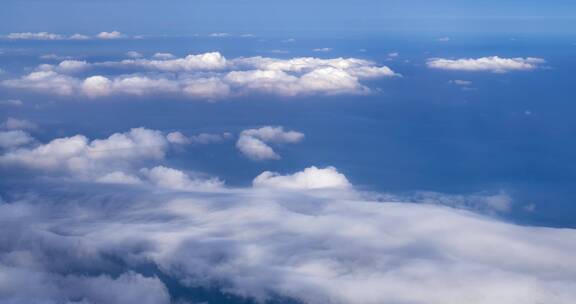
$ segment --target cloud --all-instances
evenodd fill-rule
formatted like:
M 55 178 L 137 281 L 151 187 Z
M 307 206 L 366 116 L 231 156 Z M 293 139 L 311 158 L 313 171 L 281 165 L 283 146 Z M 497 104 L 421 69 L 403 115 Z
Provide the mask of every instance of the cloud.
M 120 32 L 116 31 L 107 32 L 103 31 L 105 32 L 100 32 L 100 33 L 96 35 L 96 38 L 108 40 L 111 39 L 118 39 L 125 38 L 126 36 Z
M 46 32 L 27 32 L 11 33 L 2 37 L 2 38 L 12 40 L 82 40 L 99 39 L 106 40 L 124 38 L 129 37 L 117 31 L 113 31 L 111 32 L 102 32 L 94 36 L 92 36 L 81 34 L 65 35 Z
M 333 50 L 334 49 L 330 48 L 324 47 L 326 48 L 316 48 L 312 50 L 315 52 L 329 52 Z
M 208 35 L 209 37 L 220 38 L 230 37 L 231 35 L 228 33 L 223 32 L 219 32 L 217 33 L 212 33 Z
M 14 40 L 62 40 L 66 38 L 62 35 L 45 32 L 22 32 L 20 33 L 11 33 L 5 36 L 4 37 L 4 38 Z
M 2 127 L 9 130 L 34 130 L 38 128 L 38 126 L 32 122 L 24 119 L 17 119 L 12 117 L 8 117 L 4 123 L 2 123 Z
M 280 184 L 288 183 L 291 189 L 277 187 L 273 190 L 257 188 L 229 190 L 158 192 L 152 187 L 118 196 L 119 188 L 102 186 L 89 191 L 75 191 L 72 183 L 65 188 L 65 196 L 54 199 L 44 194 L 0 203 L 0 240 L 0 277 L 5 284 L 0 285 L 0 301 L 39 302 L 58 303 L 71 299 L 110 303 L 167 303 L 171 300 L 201 302 L 191 290 L 217 290 L 226 296 L 263 302 L 280 298 L 306 303 L 382 303 L 382 299 L 394 303 L 429 304 L 462 303 L 476 304 L 495 303 L 573 303 L 576 299 L 576 230 L 520 226 L 458 209 L 439 205 L 371 201 L 350 188 L 326 188 L 319 194 L 296 175 L 312 177 L 316 173 L 329 180 L 336 177 L 341 183 L 348 180 L 333 168 L 319 169 L 309 168 L 297 174 L 264 179 L 285 178 Z
M 497 73 L 503 73 L 513 71 L 529 71 L 538 68 L 541 64 L 545 63 L 545 59 L 529 57 L 525 58 L 503 58 L 496 56 L 491 57 L 473 58 L 452 60 L 450 59 L 437 58 L 429 59 L 427 63 L 429 68 L 446 70 L 469 71 L 485 71 Z
M 253 180 L 253 186 L 259 188 L 269 188 L 300 189 L 324 189 L 328 188 L 345 189 L 352 187 L 345 175 L 339 173 L 334 167 L 318 168 L 313 166 L 291 175 L 280 175 L 280 174 L 268 171 L 262 173 Z
M 16 79 L 10 79 L 2 81 L 3 86 L 11 88 L 26 89 L 68 96 L 83 95 L 93 98 L 103 97 L 116 94 L 147 96 L 153 94 L 168 94 L 211 101 L 231 96 L 258 93 L 286 96 L 352 94 L 368 94 L 371 90 L 361 82 L 366 79 L 400 76 L 386 66 L 378 66 L 372 62 L 360 59 L 350 58 L 323 59 L 307 57 L 288 59 L 279 59 L 263 57 L 252 57 L 227 59 L 217 51 L 178 58 L 169 59 L 165 54 L 163 59 L 129 59 L 116 62 L 100 62 L 92 63 L 76 60 L 66 60 L 57 65 L 40 65 L 36 71 Z M 104 75 L 92 75 L 85 78 L 80 78 L 69 75 L 80 71 L 84 72 L 91 67 L 102 67 L 135 70 L 137 73 Z
M 242 131 L 236 143 L 237 149 L 245 156 L 253 160 L 267 160 L 280 159 L 281 157 L 273 149 L 269 144 L 297 143 L 303 140 L 305 136 L 303 133 L 292 131 L 284 131 L 283 127 L 276 127 L 267 126 L 257 129 L 250 129 Z
M 156 70 L 173 72 L 184 71 L 207 70 L 220 70 L 226 68 L 227 64 L 226 58 L 217 52 L 212 52 L 196 55 L 189 55 L 183 58 L 168 59 L 166 54 L 159 56 L 165 58 L 158 58 L 156 55 L 154 60 L 146 59 L 135 59 L 125 60 L 118 62 L 112 62 L 104 63 L 105 66 L 130 67 L 138 67 Z
M 163 60 L 167 60 L 176 58 L 173 54 L 169 53 L 155 53 L 153 56 L 153 58 Z
M 463 80 L 450 80 L 449 83 L 452 84 L 460 86 L 469 86 L 473 83 L 471 81 Z
M 155 185 L 163 188 L 187 191 L 208 191 L 223 188 L 224 182 L 216 178 L 204 179 L 198 179 L 190 178 L 190 176 L 179 170 L 162 166 L 158 166 L 151 169 L 141 169 L 142 174 Z
M 13 106 L 18 107 L 23 105 L 24 104 L 21 100 L 17 99 L 9 99 L 5 100 L 0 100 L 0 105 L 5 106 Z
M 124 168 L 143 160 L 162 159 L 168 150 L 169 143 L 165 136 L 159 131 L 142 128 L 135 128 L 125 133 L 115 133 L 105 139 L 89 140 L 85 135 L 77 135 L 69 137 L 57 138 L 47 143 L 34 147 L 23 147 L 8 152 L 0 156 L 0 163 L 13 166 L 21 166 L 36 169 L 67 173 L 82 178 L 92 179 L 96 176 L 115 171 L 119 168 Z
M 8 150 L 0 156 L 0 164 L 9 167 L 23 167 L 37 172 L 41 175 L 70 177 L 77 180 L 107 184 L 127 184 L 134 185 L 143 184 L 152 185 L 157 187 L 184 191 L 211 190 L 224 187 L 224 182 L 216 178 L 206 177 L 197 173 L 192 174 L 179 170 L 160 165 L 149 169 L 142 166 L 153 161 L 157 162 L 163 160 L 171 145 L 189 144 L 189 139 L 185 138 L 180 132 L 172 132 L 166 135 L 159 131 L 142 128 L 136 128 L 124 133 L 115 133 L 104 139 L 89 140 L 86 136 L 80 135 L 55 139 L 45 144 L 29 146 L 36 141 L 24 131 L 16 131 L 0 132 L 0 146 Z
M 91 39 L 91 37 L 87 35 L 79 34 L 74 34 L 69 37 L 70 40 L 87 40 Z
M 15 148 L 20 146 L 29 144 L 35 141 L 28 133 L 21 130 L 12 130 L 10 131 L 0 131 L 0 148 L 7 149 Z
M 143 57 L 143 54 L 140 53 L 135 51 L 129 51 L 125 53 L 126 56 L 132 58 L 139 58 Z
M 220 134 L 206 133 L 202 133 L 194 135 L 189 138 L 190 142 L 194 144 L 210 144 L 219 143 L 223 142 L 232 138 L 233 136 L 231 133 L 225 132 Z

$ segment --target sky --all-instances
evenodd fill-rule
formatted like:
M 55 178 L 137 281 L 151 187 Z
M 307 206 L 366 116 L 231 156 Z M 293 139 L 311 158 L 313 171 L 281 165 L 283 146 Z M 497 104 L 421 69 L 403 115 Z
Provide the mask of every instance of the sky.
M 0 303 L 172 303 L 176 304 L 223 303 L 494 304 L 576 303 L 576 163 L 574 70 L 576 66 L 575 3 L 568 1 L 260 1 L 5 0 L 0 5 Z
M 574 33 L 576 4 L 568 0 L 539 1 L 535 0 L 484 1 L 428 0 L 392 0 L 330 1 L 325 0 L 313 1 L 295 0 L 291 1 L 245 0 L 234 1 L 172 0 L 159 5 L 158 1 L 112 0 L 94 1 L 84 0 L 29 0 L 25 1 L 5 0 L 0 15 L 4 31 L 35 31 L 39 30 L 65 32 L 73 30 L 88 32 L 99 32 L 113 27 L 124 32 L 144 34 L 168 34 L 179 35 L 200 32 L 227 31 L 248 31 L 262 34 L 276 32 L 323 33 L 353 33 L 391 31 L 431 31 L 460 32 L 464 31 Z

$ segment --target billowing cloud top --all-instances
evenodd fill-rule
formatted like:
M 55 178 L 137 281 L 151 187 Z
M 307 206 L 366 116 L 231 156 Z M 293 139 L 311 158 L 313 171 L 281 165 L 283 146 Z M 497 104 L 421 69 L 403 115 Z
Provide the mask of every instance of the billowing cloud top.
M 386 66 L 377 66 L 374 62 L 355 58 L 342 58 L 324 59 L 309 57 L 282 59 L 263 57 L 253 57 L 228 59 L 218 52 L 210 52 L 202 54 L 194 54 L 181 58 L 175 58 L 170 54 L 157 54 L 151 59 L 138 58 L 112 62 L 101 62 L 91 63 L 75 60 L 65 60 L 56 65 L 40 65 L 36 71 L 17 79 L 11 79 L 1 82 L 5 87 L 27 89 L 61 95 L 83 95 L 94 98 L 120 94 L 136 95 L 163 94 L 181 95 L 198 99 L 213 100 L 229 96 L 250 93 L 261 93 L 290 96 L 317 94 L 331 95 L 336 94 L 367 94 L 371 90 L 360 82 L 364 79 L 391 77 L 399 75 Z M 92 66 L 133 70 L 131 74 L 95 75 L 79 78 L 72 75 L 76 73 L 88 71 Z
M 352 187 L 345 175 L 339 173 L 334 167 L 320 168 L 313 166 L 291 175 L 281 175 L 277 173 L 267 171 L 262 173 L 253 180 L 253 187 L 264 188 L 304 189 L 325 189 L 329 188 L 336 189 L 346 189 Z
M 303 140 L 305 136 L 303 133 L 292 131 L 284 131 L 283 127 L 278 127 L 267 126 L 257 129 L 250 129 L 242 131 L 237 141 L 236 146 L 241 153 L 253 160 L 261 160 L 280 159 L 280 155 L 277 154 L 269 144 L 297 143 Z
M 536 69 L 545 62 L 543 59 L 530 57 L 526 58 L 504 58 L 496 56 L 491 57 L 473 58 L 450 60 L 452 59 L 436 58 L 430 59 L 427 63 L 428 67 L 435 69 L 469 71 L 485 71 L 499 73 L 514 71 L 527 71 Z
M 312 167 L 287 175 L 265 171 L 253 180 L 253 187 L 229 189 L 217 178 L 206 178 L 162 165 L 139 167 L 142 161 L 162 161 L 171 144 L 185 144 L 184 138 L 194 138 L 175 132 L 168 133 L 137 127 L 127 132 L 114 134 L 104 139 L 89 140 L 84 135 L 55 139 L 46 144 L 24 142 L 6 149 L 0 157 L 0 164 L 7 166 L 27 166 L 39 177 L 52 176 L 58 171 L 75 179 L 58 179 L 57 195 L 44 193 L 43 187 L 33 187 L 29 193 L 0 201 L 0 282 L 0 303 L 65 303 L 71 299 L 80 299 L 87 303 L 143 303 L 198 302 L 196 298 L 178 298 L 179 292 L 188 288 L 220 289 L 229 297 L 247 298 L 262 302 L 280 297 L 311 303 L 382 303 L 382 298 L 397 303 L 426 304 L 464 303 L 477 304 L 500 303 L 535 304 L 539 303 L 572 304 L 576 299 L 576 231 L 572 229 L 538 228 L 515 225 L 447 206 L 459 206 L 466 198 L 425 194 L 422 199 L 433 204 L 397 203 L 373 200 L 374 195 L 363 193 L 353 187 L 346 176 L 333 167 Z M 243 135 L 271 143 L 288 143 L 302 140 L 303 134 L 276 127 L 244 130 Z M 505 193 L 486 198 L 472 197 L 473 202 L 482 202 L 493 208 L 504 210 L 511 204 Z M 11 130 L 0 134 L 0 144 L 4 133 L 25 131 Z M 78 190 L 80 177 L 83 188 Z

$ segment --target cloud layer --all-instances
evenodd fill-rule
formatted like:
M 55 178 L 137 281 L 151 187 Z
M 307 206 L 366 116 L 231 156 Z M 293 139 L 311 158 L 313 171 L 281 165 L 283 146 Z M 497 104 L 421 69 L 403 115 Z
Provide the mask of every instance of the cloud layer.
M 514 71 L 528 71 L 533 70 L 545 63 L 545 59 L 528 57 L 526 58 L 504 58 L 496 56 L 491 57 L 471 58 L 454 60 L 450 59 L 438 58 L 429 59 L 427 65 L 429 68 L 446 70 L 467 71 L 485 71 L 497 73 L 502 73 Z
M 552 303 L 571 304 L 576 300 L 576 231 L 569 229 L 524 227 L 498 221 L 460 210 L 435 205 L 370 201 L 349 187 L 326 188 L 319 194 L 300 178 L 320 173 L 346 181 L 345 177 L 332 168 L 324 169 L 310 168 L 290 176 L 275 176 L 275 188 L 224 190 L 208 194 L 199 192 L 157 195 L 154 188 L 140 189 L 136 195 L 118 197 L 113 195 L 118 189 L 99 188 L 91 197 L 83 190 L 78 200 L 70 190 L 65 199 L 24 198 L 0 204 L 0 240 L 0 268 L 4 284 L 0 285 L 0 301 L 60 303 L 75 298 L 91 303 L 142 303 L 143 299 L 152 303 L 167 303 L 171 300 L 166 278 L 190 289 L 201 287 L 260 301 L 282 297 L 308 303 L 382 303 L 382 299 L 395 303 L 428 304 L 462 303 L 479 304 L 499 303 L 522 304 Z M 163 279 L 140 270 L 156 269 Z M 158 177 L 162 182 L 170 178 Z
M 228 59 L 216 51 L 209 53 L 188 55 L 182 58 L 174 58 L 165 54 L 158 54 L 151 59 L 138 58 L 112 62 L 101 62 L 91 63 L 75 60 L 65 60 L 56 65 L 42 65 L 35 71 L 19 78 L 6 80 L 1 83 L 6 87 L 32 90 L 66 96 L 82 95 L 93 98 L 115 95 L 130 95 L 145 96 L 155 94 L 179 95 L 191 98 L 213 100 L 230 96 L 252 93 L 260 93 L 287 96 L 309 95 L 360 94 L 370 93 L 370 89 L 361 82 L 367 79 L 398 76 L 387 66 L 377 66 L 374 62 L 353 58 L 342 58 L 324 59 L 309 57 L 282 59 L 263 57 L 252 57 Z M 111 69 L 130 70 L 130 74 L 96 75 L 89 74 L 90 69 L 96 67 Z M 81 71 L 88 77 L 74 76 Z
M 11 33 L 2 37 L 2 38 L 12 40 L 81 40 L 100 39 L 104 40 L 125 38 L 129 37 L 117 31 L 112 31 L 110 32 L 101 32 L 93 36 L 90 36 L 82 34 L 65 35 L 46 32 L 25 32 Z

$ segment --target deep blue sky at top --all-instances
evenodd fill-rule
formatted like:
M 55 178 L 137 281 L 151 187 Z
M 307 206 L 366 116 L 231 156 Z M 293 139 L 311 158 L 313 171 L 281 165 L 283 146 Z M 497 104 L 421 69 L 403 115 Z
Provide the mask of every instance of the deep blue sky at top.
M 92 0 L 2 0 L 0 12 L 0 28 L 2 32 L 28 31 L 75 32 L 95 32 L 114 29 L 128 33 L 149 34 L 188 34 L 219 31 L 238 32 L 249 32 L 258 34 L 333 32 L 428 31 L 451 32 L 556 32 L 563 33 L 576 31 L 576 1 L 570 0 L 482 0 L 313 0 L 292 0 L 288 1 L 270 0 Z

